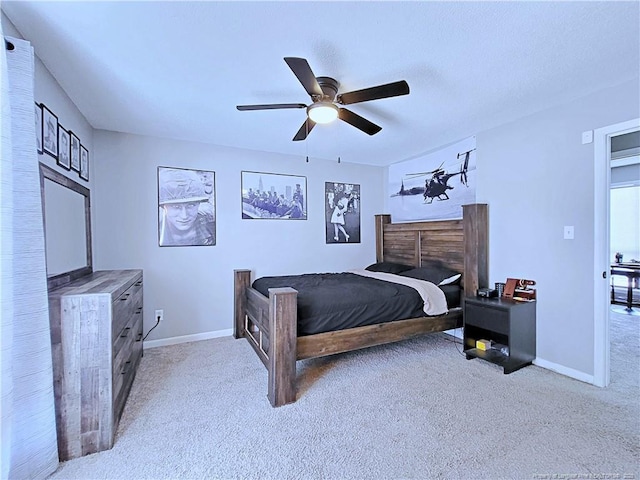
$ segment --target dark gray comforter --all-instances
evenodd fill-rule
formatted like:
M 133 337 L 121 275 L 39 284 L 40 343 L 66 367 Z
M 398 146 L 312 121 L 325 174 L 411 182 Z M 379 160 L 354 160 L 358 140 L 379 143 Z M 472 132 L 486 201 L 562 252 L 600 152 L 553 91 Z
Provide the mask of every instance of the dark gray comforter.
M 298 291 L 298 335 L 301 336 L 391 321 L 425 316 L 423 309 L 424 305 L 419 293 L 411 287 L 349 273 L 322 273 L 289 276 L 263 277 L 254 281 L 253 288 L 268 297 L 268 288 L 291 287 Z

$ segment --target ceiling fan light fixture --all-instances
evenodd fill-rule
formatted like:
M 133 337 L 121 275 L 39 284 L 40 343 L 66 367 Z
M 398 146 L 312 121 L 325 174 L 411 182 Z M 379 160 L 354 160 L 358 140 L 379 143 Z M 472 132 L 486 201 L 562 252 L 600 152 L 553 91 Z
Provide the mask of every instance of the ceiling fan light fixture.
M 307 114 L 310 119 L 315 123 L 324 124 L 332 122 L 338 118 L 338 108 L 333 103 L 323 102 L 311 104 L 307 109 Z

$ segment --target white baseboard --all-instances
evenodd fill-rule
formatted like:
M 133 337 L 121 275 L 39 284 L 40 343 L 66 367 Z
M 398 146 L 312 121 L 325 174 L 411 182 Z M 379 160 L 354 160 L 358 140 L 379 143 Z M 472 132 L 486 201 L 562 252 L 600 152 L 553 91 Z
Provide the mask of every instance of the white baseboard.
M 532 362 L 536 365 L 541 367 L 555 372 L 589 384 L 594 384 L 594 376 L 586 374 L 583 372 L 572 369 L 552 362 L 547 361 L 538 357 Z
M 143 346 L 144 350 L 157 347 L 204 340 L 208 340 L 210 339 L 233 335 L 233 329 L 222 330 L 181 336 L 155 340 L 145 341 Z

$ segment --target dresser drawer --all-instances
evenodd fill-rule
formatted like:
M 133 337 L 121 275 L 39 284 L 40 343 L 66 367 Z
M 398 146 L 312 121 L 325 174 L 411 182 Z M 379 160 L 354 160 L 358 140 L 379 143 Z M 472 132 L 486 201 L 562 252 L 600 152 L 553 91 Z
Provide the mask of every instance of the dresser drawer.
M 117 426 L 134 379 L 142 354 L 142 348 L 143 344 L 142 340 L 143 332 L 142 318 L 139 318 L 129 332 L 127 342 L 124 347 L 126 350 L 119 352 L 117 364 L 114 361 L 113 386 L 113 397 L 114 419 Z
M 112 314 L 113 318 L 112 329 L 112 334 L 115 341 L 119 334 L 133 316 L 142 318 L 143 296 L 143 283 L 141 277 L 113 302 L 112 307 Z
M 114 355 L 112 369 L 113 377 L 113 394 L 114 400 L 118 396 L 123 386 L 137 366 L 137 359 L 134 357 L 141 354 L 142 336 L 142 319 L 141 317 L 136 321 L 131 323 L 131 327 L 126 327 L 123 331 L 123 335 L 117 339 L 120 340 L 119 346 L 120 348 L 117 352 L 114 347 Z
M 467 302 L 465 307 L 464 320 L 465 325 L 477 327 L 493 331 L 507 335 L 509 334 L 509 315 L 508 311 L 491 308 Z

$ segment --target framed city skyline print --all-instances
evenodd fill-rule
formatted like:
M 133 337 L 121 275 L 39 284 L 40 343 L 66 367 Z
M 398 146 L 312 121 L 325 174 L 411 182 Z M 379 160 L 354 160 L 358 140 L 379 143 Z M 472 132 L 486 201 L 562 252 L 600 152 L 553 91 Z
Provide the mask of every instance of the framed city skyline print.
M 307 188 L 306 177 L 290 175 L 258 172 L 241 171 L 242 219 L 272 219 L 307 220 L 307 215 L 306 188 Z

